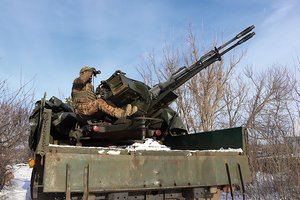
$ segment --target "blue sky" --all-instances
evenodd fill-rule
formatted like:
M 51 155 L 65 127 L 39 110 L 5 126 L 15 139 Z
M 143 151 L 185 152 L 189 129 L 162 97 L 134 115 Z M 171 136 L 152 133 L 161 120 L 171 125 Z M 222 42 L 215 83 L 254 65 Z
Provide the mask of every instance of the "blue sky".
M 254 24 L 256 36 L 236 51 L 247 49 L 247 54 L 242 65 L 252 65 L 258 68 L 265 68 L 275 63 L 281 64 L 285 66 L 292 66 L 298 58 L 300 53 L 300 2 L 296 0 L 250 0 L 246 1 L 236 0 L 108 0 L 6 0 L 0 0 L 0 79 L 7 79 L 11 88 L 17 88 L 20 84 L 32 80 L 31 84 L 34 88 L 37 100 L 47 91 L 47 96 L 69 97 L 72 81 L 78 74 L 79 69 L 86 65 L 93 66 L 101 69 L 102 73 L 95 81 L 95 84 L 107 78 L 117 69 L 121 69 L 134 78 L 141 79 L 135 68 L 142 63 L 142 57 L 151 51 L 159 52 L 166 41 L 175 44 L 183 43 L 190 23 L 195 33 L 200 35 L 204 41 L 211 41 L 216 34 L 221 35 L 226 40 L 248 26 Z

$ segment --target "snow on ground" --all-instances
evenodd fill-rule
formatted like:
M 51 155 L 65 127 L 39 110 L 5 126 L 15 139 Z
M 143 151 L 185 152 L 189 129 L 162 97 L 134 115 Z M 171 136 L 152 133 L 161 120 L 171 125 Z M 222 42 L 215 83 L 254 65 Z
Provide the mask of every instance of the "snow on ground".
M 0 193 L 0 200 L 30 200 L 30 181 L 31 173 L 32 169 L 26 164 L 18 164 L 13 166 L 14 175 L 15 177 L 12 181 L 12 186 L 5 186 Z

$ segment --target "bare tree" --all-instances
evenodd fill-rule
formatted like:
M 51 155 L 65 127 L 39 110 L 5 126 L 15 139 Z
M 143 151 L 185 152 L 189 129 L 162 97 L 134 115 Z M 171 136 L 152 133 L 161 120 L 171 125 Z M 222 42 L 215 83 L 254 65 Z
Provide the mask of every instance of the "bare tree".
M 243 51 L 239 56 L 231 54 L 230 59 L 216 63 L 199 73 L 176 91 L 178 98 L 174 106 L 184 121 L 190 132 L 208 131 L 220 128 L 228 128 L 238 126 L 244 126 L 248 128 L 249 136 L 249 147 L 250 163 L 254 179 L 253 184 L 248 186 L 250 198 L 259 199 L 269 199 L 273 197 L 283 199 L 295 199 L 300 196 L 300 162 L 299 157 L 295 157 L 295 146 L 299 145 L 295 140 L 295 120 L 299 118 L 300 84 L 296 74 L 300 72 L 300 66 L 297 73 L 288 68 L 276 64 L 262 71 L 255 71 L 249 66 L 243 74 L 236 69 L 244 55 Z M 178 70 L 178 67 L 184 65 L 188 66 L 200 58 L 198 45 L 195 35 L 189 29 L 185 50 L 174 49 L 170 44 L 163 48 L 162 63 L 158 64 L 153 52 L 145 59 L 140 71 L 143 78 L 152 85 L 154 81 L 162 81 Z M 201 52 L 206 51 L 203 47 Z
M 0 181 L 3 177 L 5 166 L 9 164 L 14 164 L 18 162 L 22 162 L 27 161 L 29 151 L 27 141 L 28 141 L 29 125 L 29 121 L 28 119 L 32 104 L 33 100 L 33 94 L 31 89 L 27 89 L 27 84 L 22 85 L 18 90 L 12 91 L 8 86 L 8 82 L 5 80 L 0 80 L 0 145 Z M 2 181 L 1 182 L 0 188 L 2 188 Z
M 248 128 L 249 132 L 250 152 L 249 150 L 251 167 L 254 174 L 255 180 L 251 189 L 251 194 L 256 198 L 269 198 L 268 194 L 276 194 L 276 197 L 282 199 L 293 199 L 300 194 L 298 179 L 300 170 L 297 158 L 293 156 L 295 152 L 291 145 L 291 140 L 295 139 L 294 134 L 294 123 L 297 116 L 296 109 L 296 101 L 294 97 L 294 92 L 296 85 L 296 79 L 288 69 L 278 65 L 274 65 L 264 71 L 254 73 L 252 69 L 247 69 L 245 74 L 246 76 L 244 79 L 249 87 L 245 101 L 245 105 L 243 111 L 244 125 Z
M 219 127 L 222 128 L 229 128 L 238 126 L 242 126 L 241 125 L 243 121 L 243 117 L 242 115 L 245 104 L 246 98 L 249 91 L 249 86 L 246 85 L 242 76 L 238 75 L 237 77 L 234 77 L 234 79 L 229 81 L 230 83 L 225 86 L 224 96 L 223 100 L 224 106 L 219 119 Z
M 182 117 L 188 129 L 192 132 L 213 130 L 219 127 L 220 121 L 216 119 L 220 118 L 221 111 L 225 108 L 224 98 L 225 92 L 229 87 L 231 83 L 229 81 L 233 75 L 236 67 L 244 55 L 243 51 L 238 57 L 232 55 L 229 62 L 226 66 L 223 61 L 216 63 L 199 73 L 185 84 L 176 90 L 178 98 L 174 107 Z M 145 82 L 153 84 L 154 81 L 158 82 L 167 79 L 172 74 L 178 70 L 180 66 L 189 66 L 200 58 L 198 45 L 196 38 L 191 29 L 189 30 L 186 42 L 187 46 L 186 51 L 181 51 L 175 48 L 171 45 L 165 45 L 164 49 L 162 50 L 163 54 L 161 63 L 158 65 L 153 52 L 144 61 L 139 70 L 140 73 Z M 202 47 L 202 51 L 205 52 L 206 48 Z M 214 45 L 217 42 L 213 42 Z

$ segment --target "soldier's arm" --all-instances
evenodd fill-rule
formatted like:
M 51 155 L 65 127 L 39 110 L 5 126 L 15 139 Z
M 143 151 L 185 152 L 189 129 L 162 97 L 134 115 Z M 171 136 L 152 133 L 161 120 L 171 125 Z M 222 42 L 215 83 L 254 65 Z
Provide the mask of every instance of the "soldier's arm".
M 89 70 L 91 71 L 86 71 L 86 72 L 80 75 L 80 77 L 76 78 L 73 83 L 73 88 L 77 90 L 81 90 L 86 84 L 92 76 L 93 74 L 93 70 Z
M 93 70 L 89 70 L 89 71 L 84 72 L 86 73 L 81 74 L 79 78 L 81 82 L 85 85 L 89 80 L 92 76 L 93 74 Z

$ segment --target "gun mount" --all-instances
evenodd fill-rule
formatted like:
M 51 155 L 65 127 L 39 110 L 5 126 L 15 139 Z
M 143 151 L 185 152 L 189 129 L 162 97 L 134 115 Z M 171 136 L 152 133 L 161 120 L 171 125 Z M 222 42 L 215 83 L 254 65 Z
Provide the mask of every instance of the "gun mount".
M 141 82 L 126 77 L 126 74 L 120 71 L 116 71 L 111 77 L 99 85 L 96 91 L 99 96 L 109 102 L 120 107 L 122 107 L 129 103 L 133 104 L 139 108 L 139 112 L 130 119 L 144 119 L 146 126 L 152 129 L 158 129 L 162 131 L 162 135 L 171 134 L 179 135 L 187 133 L 184 126 L 176 112 L 169 108 L 169 105 L 176 100 L 177 96 L 174 91 L 193 77 L 202 70 L 208 67 L 217 61 L 221 61 L 223 55 L 227 53 L 231 50 L 245 42 L 255 35 L 255 33 L 251 31 L 256 27 L 250 26 L 238 34 L 233 38 L 220 46 L 213 49 L 205 54 L 198 60 L 189 67 L 182 67 L 170 76 L 169 79 L 152 87 L 152 88 Z

